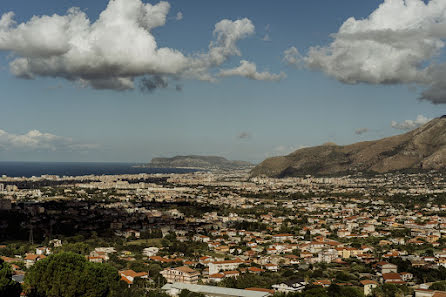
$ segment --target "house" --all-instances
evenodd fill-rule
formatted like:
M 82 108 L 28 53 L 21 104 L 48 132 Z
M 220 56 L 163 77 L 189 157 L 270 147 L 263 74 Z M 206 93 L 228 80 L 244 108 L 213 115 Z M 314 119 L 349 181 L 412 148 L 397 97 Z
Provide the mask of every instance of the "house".
M 95 261 L 91 261 L 91 262 L 95 262 L 102 263 L 109 260 L 109 257 L 107 253 L 100 251 L 95 250 L 91 252 L 90 253 L 89 258 L 96 259 Z M 100 259 L 102 260 L 99 260 Z
M 272 237 L 275 242 L 279 242 L 292 241 L 293 239 L 293 235 L 291 234 L 275 234 L 277 235 L 273 235 Z
M 243 262 L 242 260 L 238 259 L 234 260 L 230 260 L 218 261 L 210 262 L 208 265 L 210 274 L 214 274 L 219 272 L 221 271 L 232 270 L 236 270 Z
M 408 272 L 404 272 L 400 273 L 400 275 L 402 280 L 407 282 L 408 281 L 409 281 L 413 279 L 413 274 Z
M 24 259 L 26 268 L 30 268 L 32 266 L 38 261 L 43 259 L 47 257 L 45 255 L 27 254 L 25 258 Z
M 97 256 L 86 256 L 86 257 L 89 262 L 98 263 L 103 263 L 104 259 L 103 257 Z
M 285 255 L 284 258 L 285 264 L 295 265 L 300 264 L 299 257 L 295 255 Z
M 257 267 L 250 267 L 246 270 L 249 272 L 259 274 L 263 272 L 265 272 L 265 270 Z
M 198 234 L 194 235 L 193 239 L 194 241 L 206 243 L 210 241 L 210 237 L 203 235 Z
M 367 296 L 371 295 L 372 294 L 372 290 L 378 286 L 378 283 L 376 281 L 370 280 L 362 280 L 360 282 L 363 287 L 364 291 L 364 295 Z
M 183 267 L 169 268 L 165 269 L 161 271 L 161 275 L 170 283 L 174 283 L 176 282 L 190 284 L 194 284 L 198 283 L 199 276 L 200 274 L 199 272 L 194 270 L 187 266 L 181 266 Z M 210 273 L 210 275 L 211 275 L 215 273 Z
M 121 280 L 125 281 L 129 286 L 134 282 L 136 278 L 148 278 L 148 273 L 146 272 L 136 272 L 132 270 L 126 270 L 122 271 L 119 271 L 120 277 L 121 275 Z
M 400 275 L 397 273 L 383 273 L 382 278 L 384 283 L 402 284 L 406 283 L 402 280 L 402 279 Z
M 225 275 L 222 273 L 218 273 L 210 275 L 209 274 L 208 281 L 216 282 L 217 283 L 221 281 L 225 278 Z
M 240 274 L 240 272 L 238 271 L 223 271 L 224 276 L 227 277 L 233 277 L 237 278 Z
M 144 256 L 149 257 L 156 256 L 159 251 L 159 248 L 157 247 L 147 247 L 149 248 L 144 248 L 142 252 Z
M 36 248 L 36 254 L 39 255 L 48 255 L 52 252 L 51 251 L 48 247 L 40 247 Z
M 282 282 L 283 283 L 273 285 L 272 287 L 275 291 L 284 293 L 295 292 L 299 292 L 303 291 L 303 290 L 307 284 L 303 279 L 295 279 L 297 280 L 293 280 Z
M 380 270 L 382 274 L 391 273 L 396 273 L 397 271 L 397 265 L 392 264 L 387 262 L 380 262 L 376 264 L 376 267 Z
M 276 272 L 278 271 L 278 266 L 277 264 L 269 263 L 267 264 L 264 265 L 264 266 L 266 270 Z
M 207 256 L 204 256 L 199 258 L 199 263 L 204 265 L 209 263 L 211 260 L 212 262 L 212 258 Z
M 345 229 L 341 229 L 337 231 L 337 236 L 341 238 L 343 238 L 351 234 L 349 230 Z
M 418 288 L 420 289 L 415 289 L 415 297 L 446 297 L 446 291 L 439 291 L 424 289 Z
M 268 293 L 270 294 L 274 294 L 275 292 L 274 290 L 262 288 L 250 287 L 252 288 L 246 288 L 245 290 L 251 291 L 262 292 Z
M 318 280 L 314 282 L 313 281 L 313 285 L 318 286 L 329 287 L 331 285 L 331 281 L 327 279 L 323 280 Z
M 49 245 L 51 246 L 51 245 L 55 248 L 63 246 L 62 245 L 62 241 L 59 239 L 53 239 L 49 241 Z

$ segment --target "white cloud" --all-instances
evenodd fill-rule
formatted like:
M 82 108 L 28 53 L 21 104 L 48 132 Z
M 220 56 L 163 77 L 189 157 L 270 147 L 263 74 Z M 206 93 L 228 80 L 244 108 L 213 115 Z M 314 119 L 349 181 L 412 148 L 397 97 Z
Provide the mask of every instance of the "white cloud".
M 262 39 L 263 41 L 270 42 L 271 40 L 270 36 L 267 32 Z
M 174 18 L 178 21 L 182 20 L 183 18 L 183 13 L 182 12 L 178 12 L 176 15 L 176 18 Z
M 415 129 L 423 125 L 432 120 L 431 118 L 428 118 L 422 115 L 418 115 L 416 119 L 414 120 L 406 120 L 402 122 L 397 123 L 399 122 L 393 121 L 391 123 L 391 127 L 395 129 L 407 131 Z
M 237 136 L 238 139 L 243 140 L 251 139 L 252 138 L 252 134 L 249 132 L 244 131 L 244 132 L 239 133 Z
M 256 64 L 252 63 L 248 61 L 242 60 L 239 66 L 235 68 L 223 70 L 220 71 L 219 76 L 225 77 L 230 76 L 240 76 L 248 78 L 253 80 L 274 81 L 278 81 L 286 77 L 285 73 L 275 74 L 270 73 L 266 71 L 264 72 L 257 72 Z
M 10 63 L 10 71 L 17 77 L 32 79 L 40 76 L 49 77 L 59 77 L 99 89 L 108 89 L 123 90 L 135 88 L 135 78 L 152 75 L 178 78 L 185 77 L 213 81 L 215 77 L 210 70 L 221 65 L 231 56 L 241 56 L 236 42 L 253 34 L 256 28 L 248 18 L 233 21 L 225 19 L 217 23 L 214 30 L 215 40 L 210 42 L 208 52 L 187 56 L 178 50 L 166 47 L 159 47 L 151 31 L 155 28 L 165 25 L 170 6 L 168 2 L 162 1 L 154 5 L 137 0 L 111 0 L 95 22 L 91 22 L 84 12 L 77 8 L 70 8 L 66 15 L 34 16 L 29 21 L 18 24 L 14 21 L 14 12 L 9 12 L 2 15 L 0 21 L 0 51 L 12 52 L 13 59 Z M 176 18 L 181 18 L 183 13 L 179 12 Z
M 292 47 L 284 51 L 284 56 L 283 61 L 295 67 L 300 68 L 302 65 L 303 61 L 303 57 L 300 53 L 296 47 Z
M 10 150 L 23 150 L 56 151 L 72 151 L 87 150 L 97 148 L 97 145 L 78 143 L 69 138 L 59 136 L 49 133 L 44 133 L 37 130 L 32 130 L 24 134 L 19 134 L 9 133 L 0 129 L 0 149 Z
M 308 147 L 306 146 L 302 146 L 284 145 L 279 145 L 279 146 L 272 148 L 274 149 L 270 152 L 265 153 L 265 157 L 271 157 L 280 156 L 284 156 L 294 152 L 297 150 Z
M 422 0 L 385 0 L 375 11 L 366 18 L 358 20 L 352 17 L 346 20 L 337 33 L 333 35 L 333 42 L 327 46 L 317 47 L 311 47 L 303 60 L 308 68 L 320 70 L 342 82 L 352 84 L 360 83 L 381 84 L 416 83 L 429 88 L 422 95 L 422 99 L 429 100 L 434 103 L 446 103 L 446 80 L 444 75 L 446 66 L 435 61 L 436 57 L 443 53 L 444 45 L 443 41 L 446 36 L 446 0 L 432 0 L 426 3 Z M 297 53 L 292 47 L 287 53 Z
M 355 130 L 355 134 L 357 135 L 361 135 L 366 133 L 370 131 L 369 130 L 368 128 L 359 128 Z

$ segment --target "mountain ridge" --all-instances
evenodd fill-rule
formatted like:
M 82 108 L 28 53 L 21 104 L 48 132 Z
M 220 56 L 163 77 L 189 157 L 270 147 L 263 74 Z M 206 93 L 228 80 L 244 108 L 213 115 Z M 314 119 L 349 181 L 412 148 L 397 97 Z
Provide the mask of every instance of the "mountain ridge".
M 153 158 L 149 164 L 145 165 L 146 167 L 159 168 L 186 168 L 209 169 L 218 169 L 222 170 L 241 169 L 245 169 L 252 168 L 253 164 L 243 161 L 232 161 L 220 156 L 211 156 L 189 155 L 184 156 L 164 157 Z
M 406 133 L 377 140 L 365 141 L 342 146 L 334 144 L 303 148 L 288 155 L 270 158 L 267 159 L 251 170 L 251 176 L 287 177 L 298 176 L 309 174 L 316 175 L 328 175 L 345 174 L 361 172 L 383 173 L 407 170 L 438 170 L 446 168 L 446 116 L 434 119 L 422 126 Z

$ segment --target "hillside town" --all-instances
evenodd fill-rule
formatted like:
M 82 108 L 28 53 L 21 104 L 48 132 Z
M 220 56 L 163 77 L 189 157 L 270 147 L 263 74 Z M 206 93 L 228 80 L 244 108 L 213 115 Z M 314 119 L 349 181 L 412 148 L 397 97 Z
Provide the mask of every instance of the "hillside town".
M 232 171 L 200 171 L 182 174 L 150 174 L 67 177 L 49 176 L 22 178 L 4 176 L 0 178 L 0 254 L 2 261 L 11 264 L 13 281 L 23 284 L 27 274 L 37 262 L 62 252 L 71 252 L 82 255 L 88 262 L 110 264 L 118 270 L 121 280 L 128 289 L 137 288 L 146 294 L 157 291 L 176 297 L 185 290 L 210 296 L 241 296 L 245 297 L 286 296 L 446 296 L 446 177 L 440 172 L 386 174 L 369 176 L 360 174 L 347 176 L 325 177 L 306 176 L 280 179 L 250 176 L 247 170 Z

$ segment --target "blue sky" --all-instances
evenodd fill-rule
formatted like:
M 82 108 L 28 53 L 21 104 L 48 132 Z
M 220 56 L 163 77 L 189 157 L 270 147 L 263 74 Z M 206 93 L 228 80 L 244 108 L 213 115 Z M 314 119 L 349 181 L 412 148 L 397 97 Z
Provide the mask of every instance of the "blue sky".
M 207 52 L 210 41 L 215 40 L 214 26 L 223 19 L 234 20 L 248 18 L 255 27 L 255 33 L 236 41 L 242 56 L 230 55 L 223 64 L 210 70 L 214 75 L 223 69 L 237 68 L 241 59 L 256 63 L 258 72 L 267 71 L 272 74 L 284 73 L 287 77 L 277 81 L 249 79 L 241 76 L 219 77 L 212 83 L 181 74 L 169 75 L 169 87 L 143 93 L 138 88 L 120 91 L 83 86 L 75 81 L 67 80 L 55 74 L 47 76 L 37 75 L 31 80 L 16 77 L 9 69 L 9 63 L 24 53 L 14 47 L 0 51 L 0 128 L 4 135 L 3 142 L 0 134 L 0 160 L 148 162 L 152 157 L 185 154 L 220 155 L 229 158 L 258 162 L 269 156 L 288 153 L 300 147 L 318 145 L 328 141 L 344 144 L 384 137 L 404 132 L 391 122 L 414 121 L 420 114 L 429 120 L 446 112 L 444 105 L 418 100 L 424 86 L 405 78 L 393 84 L 371 81 L 360 77 L 356 83 L 345 83 L 339 76 L 321 68 L 307 66 L 293 67 L 284 60 L 284 51 L 294 46 L 305 58 L 311 46 L 327 47 L 333 40 L 332 33 L 336 33 L 349 17 L 366 18 L 384 1 L 341 0 L 337 1 L 237 1 L 177 1 L 170 2 L 170 8 L 165 24 L 150 30 L 159 46 L 178 50 L 186 56 Z M 65 14 L 70 7 L 80 7 L 93 23 L 107 6 L 108 1 L 60 0 L 55 1 L 1 0 L 0 15 L 13 11 L 17 23 L 27 22 L 34 16 Z M 32 130 L 38 130 L 41 134 L 26 134 Z M 176 18 L 178 12 L 182 13 L 182 20 Z M 176 85 L 181 86 L 181 91 L 174 90 Z M 143 1 L 154 5 L 159 2 Z M 2 45 L 0 25 L 0 50 Z M 267 34 L 270 40 L 263 40 Z

